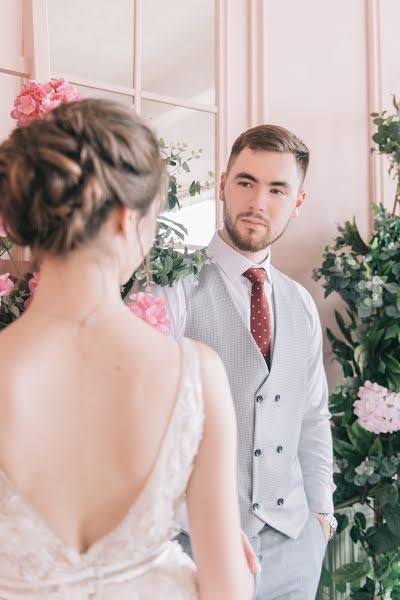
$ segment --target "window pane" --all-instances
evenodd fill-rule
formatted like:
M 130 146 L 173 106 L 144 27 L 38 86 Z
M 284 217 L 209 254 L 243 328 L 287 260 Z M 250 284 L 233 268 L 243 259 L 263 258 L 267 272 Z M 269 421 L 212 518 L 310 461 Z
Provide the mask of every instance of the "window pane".
M 165 0 L 143 0 L 143 57 L 142 70 L 143 76 L 142 89 L 170 96 L 183 97 L 202 104 L 215 104 L 215 0 L 169 0 L 166 4 Z
M 48 0 L 50 51 L 51 71 L 74 75 L 97 81 L 101 81 L 118 85 L 133 86 L 133 43 L 134 21 L 134 0 L 120 0 L 111 4 L 109 0 Z
M 189 233 L 185 241 L 187 244 L 204 245 L 208 243 L 215 230 L 215 188 L 214 184 L 215 160 L 215 115 L 203 112 L 144 100 L 142 104 L 142 113 L 152 121 L 158 135 L 164 142 L 166 146 L 165 153 L 179 152 L 179 146 L 188 145 L 179 155 L 183 162 L 187 161 L 188 172 L 183 168 L 177 170 L 178 166 L 170 168 L 176 173 L 178 188 L 177 194 L 182 209 L 168 215 L 187 226 Z M 199 181 L 202 186 L 200 194 L 190 195 L 189 191 L 192 181 Z
M 133 107 L 133 98 L 131 97 L 116 93 L 97 89 L 93 88 L 89 88 L 85 86 L 75 86 L 83 98 L 103 98 L 119 102 L 127 106 Z

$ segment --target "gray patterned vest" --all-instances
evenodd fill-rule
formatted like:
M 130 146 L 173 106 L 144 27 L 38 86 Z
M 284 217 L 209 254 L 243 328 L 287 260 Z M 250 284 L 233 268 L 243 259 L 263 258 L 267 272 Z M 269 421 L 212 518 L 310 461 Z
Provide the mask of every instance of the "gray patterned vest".
M 238 426 L 238 482 L 242 527 L 249 537 L 256 535 L 266 523 L 293 538 L 299 535 L 307 519 L 309 513 L 298 455 L 298 447 L 305 401 L 305 378 L 310 331 L 299 290 L 293 281 L 271 266 L 271 272 L 273 289 L 275 322 L 274 344 L 270 372 L 253 338 L 230 296 L 218 267 L 214 263 L 204 265 L 195 284 L 183 281 L 187 305 L 187 323 L 185 335 L 208 345 L 215 349 L 225 364 L 236 409 Z

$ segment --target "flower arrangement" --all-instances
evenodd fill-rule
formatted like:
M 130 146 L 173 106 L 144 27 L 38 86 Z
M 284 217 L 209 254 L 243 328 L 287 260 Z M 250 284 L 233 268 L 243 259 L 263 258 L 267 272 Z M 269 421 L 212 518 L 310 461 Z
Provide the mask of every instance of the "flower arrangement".
M 48 112 L 61 104 L 75 101 L 82 98 L 76 88 L 61 78 L 57 80 L 52 80 L 43 84 L 33 81 L 28 81 L 22 88 L 15 100 L 13 109 L 10 116 L 15 119 L 18 127 L 27 125 L 34 120 L 42 118 Z
M 330 587 L 336 599 L 340 597 L 353 600 L 400 600 L 400 279 L 400 219 L 397 215 L 400 204 L 400 108 L 394 98 L 394 113 L 389 116 L 385 113 L 373 115 L 377 130 L 373 138 L 380 152 L 388 155 L 391 173 L 397 177 L 397 189 L 393 210 L 389 211 L 380 206 L 374 208 L 374 232 L 367 244 L 362 238 L 354 221 L 339 226 L 337 236 L 333 243 L 325 248 L 322 266 L 314 270 L 314 279 L 322 281 L 326 296 L 336 292 L 344 302 L 345 311 L 335 311 L 337 334 L 329 329 L 327 333 L 335 359 L 343 369 L 343 380 L 330 397 L 333 428 L 333 441 L 336 467 L 334 477 L 337 488 L 334 499 L 339 523 L 338 534 L 347 529 L 360 560 L 340 566 L 332 575 L 324 569 L 318 597 L 323 599 L 325 587 Z
M 166 317 L 166 313 L 165 300 L 161 298 L 155 298 L 151 293 L 139 292 L 129 296 L 129 300 L 126 304 L 133 314 L 140 318 L 161 333 L 168 335 L 170 331 L 169 326 L 171 323 Z
M 190 276 L 194 277 L 208 259 L 205 249 L 189 252 L 187 248 L 180 250 L 175 249 L 176 242 L 183 242 L 187 231 L 184 226 L 163 215 L 158 218 L 159 229 L 150 256 L 149 265 L 144 264 L 139 267 L 121 291 L 122 298 L 128 298 L 129 293 L 138 286 L 146 291 L 130 295 L 126 305 L 135 314 L 164 334 L 168 332 L 169 323 L 166 318 L 164 301 L 153 297 L 148 291 L 152 283 L 164 286 L 171 286 L 180 279 Z M 22 88 L 15 101 L 11 115 L 17 122 L 17 126 L 25 126 L 63 103 L 79 100 L 81 96 L 76 88 L 63 79 L 58 79 L 41 84 L 35 81 L 28 81 Z M 5 274 L 0 277 L 0 330 L 17 318 L 28 308 L 39 281 L 39 273 L 27 273 L 16 277 Z M 187 155 L 187 144 L 180 144 L 167 146 L 161 138 L 160 143 L 160 151 L 169 168 L 170 176 L 168 195 L 168 210 L 180 208 L 178 195 L 180 188 L 176 177 L 183 171 L 190 172 L 190 161 L 201 157 L 201 150 Z M 0 216 L 0 255 L 6 252 L 10 253 L 12 245 Z M 193 196 L 200 193 L 201 185 L 199 181 L 193 181 L 187 190 L 189 195 Z
M 387 433 L 392 433 L 400 431 L 400 393 L 390 392 L 386 387 L 367 381 L 360 388 L 358 392 L 359 399 L 354 402 L 354 413 L 358 418 L 358 422 L 365 430 L 376 434 Z

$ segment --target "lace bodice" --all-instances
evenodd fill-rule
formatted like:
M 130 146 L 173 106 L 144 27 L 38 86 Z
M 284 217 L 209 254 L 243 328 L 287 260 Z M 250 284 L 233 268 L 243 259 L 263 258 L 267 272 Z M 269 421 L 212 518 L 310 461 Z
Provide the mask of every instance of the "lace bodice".
M 197 351 L 193 343 L 183 338 L 181 345 L 183 356 L 183 369 L 180 392 L 162 445 L 156 465 L 139 497 L 119 524 L 82 554 L 65 545 L 18 492 L 4 473 L 0 469 L 0 599 L 29 598 L 59 600 L 111 600 L 162 599 L 187 600 L 196 598 L 194 565 L 181 550 L 177 542 L 172 542 L 178 531 L 175 516 L 183 500 L 203 430 L 203 408 Z

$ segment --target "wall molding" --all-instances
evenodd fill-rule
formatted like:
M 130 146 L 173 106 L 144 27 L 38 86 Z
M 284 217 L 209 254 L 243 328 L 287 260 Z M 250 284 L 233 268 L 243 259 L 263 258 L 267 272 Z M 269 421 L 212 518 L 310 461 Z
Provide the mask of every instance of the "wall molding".
M 373 228 L 373 222 L 372 203 L 384 203 L 384 176 L 383 157 L 375 152 L 372 153 L 369 146 L 375 127 L 370 116 L 371 112 L 380 112 L 383 110 L 382 89 L 382 65 L 381 50 L 382 46 L 381 37 L 380 0 L 365 0 L 366 26 L 367 66 L 367 108 L 368 112 L 367 117 L 368 143 L 368 172 L 369 204 L 368 208 L 369 214 L 369 231 L 371 235 Z
M 266 0 L 249 0 L 248 5 L 248 75 L 247 79 L 248 95 L 248 127 L 254 127 L 267 121 L 266 108 L 266 67 L 267 51 Z

